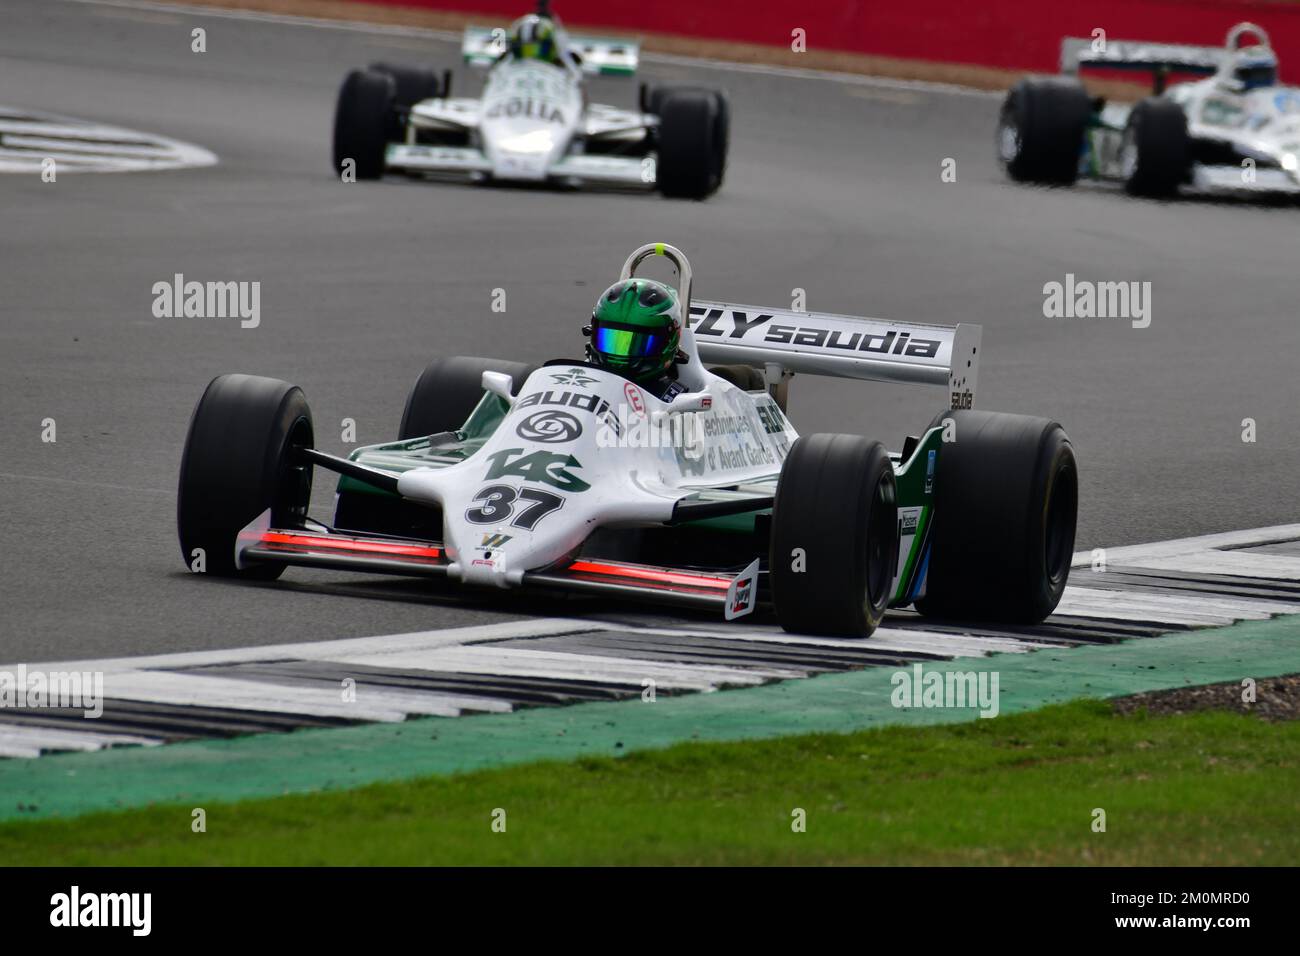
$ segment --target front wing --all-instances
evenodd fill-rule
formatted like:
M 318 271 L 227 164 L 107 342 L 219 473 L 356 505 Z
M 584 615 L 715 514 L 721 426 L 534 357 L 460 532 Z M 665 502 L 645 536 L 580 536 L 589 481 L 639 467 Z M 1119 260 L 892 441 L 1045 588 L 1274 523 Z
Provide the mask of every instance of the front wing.
M 656 182 L 656 165 L 653 157 L 626 157 L 603 155 L 567 155 L 547 169 L 546 178 L 553 180 L 568 180 L 596 185 L 611 185 L 653 187 Z M 388 169 L 427 174 L 470 174 L 491 175 L 494 171 L 493 164 L 482 151 L 471 147 L 454 147 L 399 143 L 392 143 L 386 148 L 385 162 Z
M 560 591 L 593 593 L 654 603 L 721 611 L 728 620 L 750 613 L 756 605 L 760 562 L 756 559 L 740 572 L 681 569 L 601 559 L 577 559 L 559 567 L 523 573 L 522 586 Z M 343 534 L 331 530 L 283 529 L 270 527 L 267 511 L 240 533 L 236 547 L 236 564 L 242 568 L 265 562 L 296 566 L 419 577 L 449 577 L 450 560 L 440 543 L 384 536 Z
M 1249 179 L 1243 175 L 1243 169 L 1238 166 L 1212 166 L 1197 164 L 1192 167 L 1191 187 L 1197 191 L 1208 193 L 1221 193 L 1255 194 L 1259 193 L 1300 195 L 1300 183 L 1289 173 L 1282 169 L 1270 168 L 1260 168 L 1253 170 Z

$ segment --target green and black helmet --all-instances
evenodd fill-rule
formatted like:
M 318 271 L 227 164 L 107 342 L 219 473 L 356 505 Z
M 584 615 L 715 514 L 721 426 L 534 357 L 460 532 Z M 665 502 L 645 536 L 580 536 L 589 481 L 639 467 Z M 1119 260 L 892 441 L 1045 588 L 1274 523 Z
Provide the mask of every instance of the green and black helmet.
M 645 381 L 664 373 L 673 365 L 680 343 L 682 324 L 682 310 L 676 294 L 670 287 L 653 280 L 634 278 L 615 283 L 600 296 L 592 315 L 589 351 L 592 362 L 635 381 Z
M 519 19 L 510 27 L 509 53 L 516 59 L 534 59 L 552 63 L 560 62 L 557 32 L 554 22 L 550 18 L 534 14 L 530 14 Z

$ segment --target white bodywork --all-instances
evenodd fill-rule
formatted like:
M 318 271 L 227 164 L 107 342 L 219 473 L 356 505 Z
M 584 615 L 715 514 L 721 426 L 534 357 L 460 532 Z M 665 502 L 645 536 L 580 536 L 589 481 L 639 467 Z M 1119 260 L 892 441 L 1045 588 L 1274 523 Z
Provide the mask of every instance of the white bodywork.
M 1061 72 L 1075 75 L 1082 67 L 1196 74 L 1206 79 L 1172 85 L 1163 95 L 1179 105 L 1186 115 L 1190 140 L 1220 144 L 1239 161 L 1221 164 L 1193 163 L 1191 188 L 1209 192 L 1267 192 L 1300 193 L 1300 89 L 1281 85 L 1238 92 L 1230 81 L 1231 56 L 1245 36 L 1255 35 L 1267 48 L 1267 34 L 1255 24 L 1241 23 L 1230 29 L 1224 47 L 1205 47 L 1117 40 L 1108 40 L 1099 47 L 1096 41 L 1083 38 L 1067 38 L 1061 42 Z M 1137 152 L 1124 137 L 1131 106 L 1108 103 L 1100 113 L 1100 127 L 1092 130 L 1095 169 L 1082 171 L 1107 179 L 1127 179 Z
M 1300 193 L 1300 89 L 1275 87 L 1238 94 L 1221 88 L 1214 79 L 1172 86 L 1165 95 L 1180 105 L 1188 117 L 1188 132 L 1190 139 L 1225 143 L 1243 159 L 1235 164 L 1193 163 L 1191 189 L 1206 192 L 1241 192 Z M 1105 179 L 1125 179 L 1128 171 L 1125 164 L 1136 160 L 1123 134 L 1131 107 L 1123 104 L 1108 104 L 1101 113 L 1102 128 L 1093 131 L 1097 166 L 1096 174 Z
M 1290 87 L 1271 87 L 1238 94 L 1220 88 L 1215 79 L 1173 86 L 1166 95 L 1182 107 L 1188 118 L 1188 131 L 1191 139 L 1214 140 L 1229 143 L 1243 158 L 1255 160 L 1256 165 L 1248 170 L 1253 175 L 1245 176 L 1246 166 L 1199 166 L 1194 169 L 1194 185 L 1209 189 L 1253 189 L 1269 191 L 1300 192 L 1300 90 Z
M 569 54 L 561 64 L 490 55 L 481 32 L 471 27 L 465 42 L 465 59 L 473 65 L 491 64 L 481 98 L 434 98 L 414 104 L 409 112 L 405 142 L 388 144 L 385 157 L 386 167 L 415 172 L 465 174 L 473 177 L 526 182 L 557 181 L 575 184 L 585 182 L 650 188 L 656 183 L 654 156 L 646 148 L 647 131 L 658 123 L 657 118 L 637 111 L 587 103 L 583 84 L 584 64 L 606 64 L 615 51 L 604 45 L 605 59 L 581 60 Z M 421 131 L 468 135 L 468 146 L 433 145 L 419 142 Z M 586 151 L 594 141 L 625 147 L 628 156 Z M 593 72 L 629 72 L 636 67 L 635 45 L 619 45 L 619 50 L 632 52 L 626 68 L 587 70 Z M 604 41 L 581 41 L 590 46 Z
M 947 386 L 952 408 L 971 408 L 977 379 L 980 327 L 927 325 L 691 300 L 691 267 L 681 251 L 665 243 L 648 243 L 631 253 L 619 276 L 627 281 L 649 257 L 664 257 L 677 271 L 682 323 L 673 373 L 653 391 L 592 363 L 559 359 L 535 370 L 520 384 L 501 371 L 482 371 L 484 395 L 460 429 L 355 450 L 347 461 L 307 448 L 301 455 L 377 491 L 436 509 L 441 533 L 357 535 L 311 523 L 289 528 L 272 528 L 269 508 L 239 533 L 235 546 L 236 567 L 257 561 L 386 573 L 446 576 L 461 582 L 506 588 L 527 585 L 654 594 L 658 599 L 722 609 L 729 620 L 754 608 L 761 560 L 754 555 L 743 570 L 693 567 L 690 554 L 678 565 L 659 567 L 583 558 L 579 551 L 601 528 L 653 528 L 753 515 L 752 532 L 758 532 L 761 513 L 772 509 L 782 468 L 798 436 L 775 398 L 792 372 Z M 931 493 L 936 452 L 923 443 L 939 441 L 936 427 L 893 464 L 904 475 L 913 464 L 924 470 L 924 495 Z M 899 534 L 905 549 L 918 540 L 919 515 L 902 510 Z M 706 369 L 705 362 L 733 363 L 722 375 Z
M 769 395 L 748 393 L 701 369 L 697 359 L 688 392 L 667 403 L 618 375 L 585 365 L 549 365 L 533 371 L 513 401 L 509 412 L 480 450 L 464 461 L 446 468 L 420 468 L 402 474 L 398 485 L 401 496 L 442 507 L 450 576 L 471 583 L 507 586 L 521 583 L 524 571 L 544 568 L 572 555 L 598 526 L 657 526 L 670 520 L 677 500 L 708 489 L 733 488 L 735 498 L 771 494 L 780 466 L 797 434 Z
M 791 372 L 948 386 L 951 408 L 973 407 L 982 327 L 965 324 L 951 327 L 693 301 L 690 264 L 678 248 L 655 242 L 637 249 L 625 262 L 620 278 L 630 278 L 645 259 L 664 255 L 679 271 L 679 294 L 688 320 L 681 333 L 677 381 L 686 390 L 667 403 L 622 377 L 588 365 L 549 364 L 531 374 L 514 400 L 503 376 L 485 372 L 483 386 L 510 404 L 510 412 L 473 456 L 450 466 L 412 469 L 399 476 L 400 496 L 440 506 L 451 575 L 467 582 L 512 586 L 522 583 L 524 574 L 564 561 L 600 526 L 660 526 L 674 517 L 674 506 L 684 499 L 751 499 L 774 495 L 782 463 L 798 435 L 770 393 Z M 764 367 L 768 392 L 746 392 L 705 369 L 705 362 L 738 362 Z

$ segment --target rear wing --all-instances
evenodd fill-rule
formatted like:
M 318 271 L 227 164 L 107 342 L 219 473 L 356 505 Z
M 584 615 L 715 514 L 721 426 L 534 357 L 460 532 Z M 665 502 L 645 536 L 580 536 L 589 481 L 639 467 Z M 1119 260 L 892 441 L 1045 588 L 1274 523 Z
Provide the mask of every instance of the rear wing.
M 950 408 L 973 408 L 978 375 L 978 354 L 983 326 L 965 323 L 952 326 L 906 323 L 817 312 L 799 312 L 727 303 L 693 300 L 687 320 L 701 361 L 722 364 L 775 365 L 787 371 L 886 382 L 938 385 L 948 388 Z
M 567 48 L 577 56 L 577 64 L 585 73 L 603 75 L 631 75 L 635 73 L 639 62 L 639 43 L 617 38 L 577 36 L 568 35 Z M 504 28 L 467 26 L 462 41 L 462 55 L 465 63 L 471 66 L 490 67 L 508 50 L 508 31 Z
M 1083 69 L 1113 69 L 1152 73 L 1155 93 L 1163 92 L 1165 80 L 1170 73 L 1210 76 L 1217 71 L 1225 54 L 1224 48 L 1121 40 L 1078 38 L 1064 38 L 1061 43 L 1060 68 L 1063 74 L 1076 75 Z

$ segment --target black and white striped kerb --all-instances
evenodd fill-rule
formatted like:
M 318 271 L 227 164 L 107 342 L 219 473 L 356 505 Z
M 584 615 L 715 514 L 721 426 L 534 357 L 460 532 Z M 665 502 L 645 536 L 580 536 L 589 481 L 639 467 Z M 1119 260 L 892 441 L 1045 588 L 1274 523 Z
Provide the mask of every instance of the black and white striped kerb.
M 772 625 L 666 622 L 652 613 L 628 612 L 596 619 L 535 619 L 457 629 L 279 646 L 208 651 L 138 658 L 28 665 L 28 669 L 104 671 L 104 716 L 90 721 L 79 711 L 0 708 L 0 756 L 20 757 L 52 752 L 162 743 L 427 716 L 447 717 L 637 697 L 651 680 L 658 695 L 704 692 L 881 665 L 893 666 L 1145 638 L 1172 640 L 1191 630 L 1300 612 L 1300 524 L 1108 550 L 1103 573 L 1091 552 L 1076 555 L 1070 583 L 1056 612 L 1042 624 L 1018 627 L 937 622 L 908 611 L 892 612 L 869 640 L 791 635 Z M 340 690 L 350 678 L 354 700 Z

